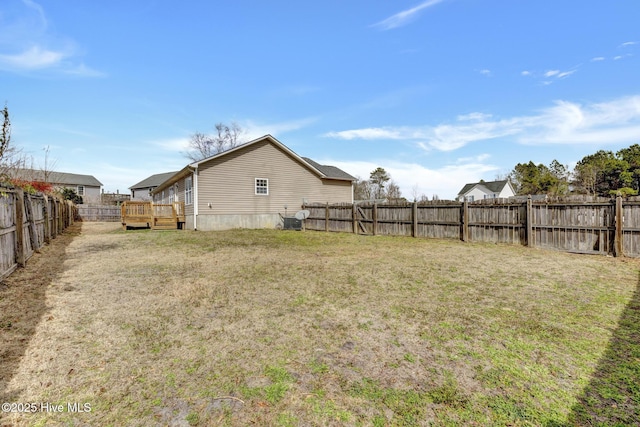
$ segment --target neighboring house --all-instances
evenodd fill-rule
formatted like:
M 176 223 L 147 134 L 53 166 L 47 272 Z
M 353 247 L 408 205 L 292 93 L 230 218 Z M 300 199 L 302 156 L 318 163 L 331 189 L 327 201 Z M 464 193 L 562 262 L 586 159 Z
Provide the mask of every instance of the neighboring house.
M 501 198 L 506 198 L 514 196 L 515 192 L 511 183 L 507 180 L 503 180 L 499 181 L 490 181 L 488 182 L 482 181 L 475 183 L 466 184 L 459 193 L 457 197 L 458 201 L 466 201 L 471 202 L 484 199 Z
M 103 192 L 101 196 L 101 203 L 104 205 L 120 206 L 123 202 L 131 200 L 131 194 L 120 194 L 118 190 L 116 193 L 107 193 Z
M 61 190 L 65 188 L 73 189 L 76 193 L 83 198 L 83 203 L 101 203 L 101 191 L 102 183 L 91 175 L 87 175 L 59 172 L 45 172 L 41 170 L 29 169 L 20 169 L 13 174 L 15 178 L 30 181 L 43 182 L 52 184 L 56 189 Z
M 187 229 L 208 230 L 218 230 L 236 228 L 271 228 L 281 223 L 281 214 L 294 215 L 304 203 L 352 203 L 354 177 L 335 167 L 323 165 L 299 156 L 271 135 L 267 135 L 186 166 L 152 191 L 155 203 L 167 203 L 178 201 L 185 203 L 185 225 Z
M 156 174 L 150 176 L 134 185 L 129 188 L 131 192 L 131 200 L 141 201 L 148 200 L 152 200 L 152 191 L 159 185 L 177 173 L 176 171 L 171 172 Z

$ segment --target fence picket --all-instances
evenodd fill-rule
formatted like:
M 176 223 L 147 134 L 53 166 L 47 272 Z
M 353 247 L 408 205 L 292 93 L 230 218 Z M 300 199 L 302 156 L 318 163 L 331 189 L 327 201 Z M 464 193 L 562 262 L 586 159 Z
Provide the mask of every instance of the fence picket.
M 24 267 L 31 256 L 63 230 L 57 224 L 67 227 L 72 224 L 75 205 L 68 201 L 63 201 L 41 194 L 25 194 L 22 189 L 0 188 L 0 279 L 7 277 L 18 267 Z

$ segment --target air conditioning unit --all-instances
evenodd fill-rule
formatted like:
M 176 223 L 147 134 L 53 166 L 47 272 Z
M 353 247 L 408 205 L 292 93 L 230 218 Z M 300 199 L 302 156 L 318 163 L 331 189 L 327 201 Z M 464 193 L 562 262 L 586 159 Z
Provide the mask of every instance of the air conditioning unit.
M 294 217 L 285 217 L 284 220 L 284 227 L 282 227 L 286 230 L 301 230 L 302 228 L 302 220 L 298 219 Z

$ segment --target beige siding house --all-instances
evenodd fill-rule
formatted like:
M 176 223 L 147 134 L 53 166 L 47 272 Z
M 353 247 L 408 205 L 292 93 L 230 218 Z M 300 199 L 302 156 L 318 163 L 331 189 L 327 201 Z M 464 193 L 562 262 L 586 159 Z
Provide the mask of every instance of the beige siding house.
M 215 230 L 235 228 L 272 228 L 281 223 L 281 214 L 291 216 L 301 209 L 302 203 L 352 203 L 354 177 L 335 167 L 323 165 L 299 156 L 271 135 L 267 135 L 187 166 L 153 189 L 153 199 L 158 203 L 168 203 L 174 201 L 185 201 L 186 229 Z

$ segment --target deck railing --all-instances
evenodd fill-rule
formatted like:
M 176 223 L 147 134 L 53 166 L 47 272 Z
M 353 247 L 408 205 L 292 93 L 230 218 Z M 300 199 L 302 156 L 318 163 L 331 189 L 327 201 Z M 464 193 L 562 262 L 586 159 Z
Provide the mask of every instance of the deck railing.
M 184 207 L 184 202 L 175 202 L 168 204 L 156 204 L 150 201 L 127 201 L 122 204 L 121 208 L 122 224 L 124 229 L 135 227 L 146 227 L 154 229 L 177 229 L 185 222 Z

